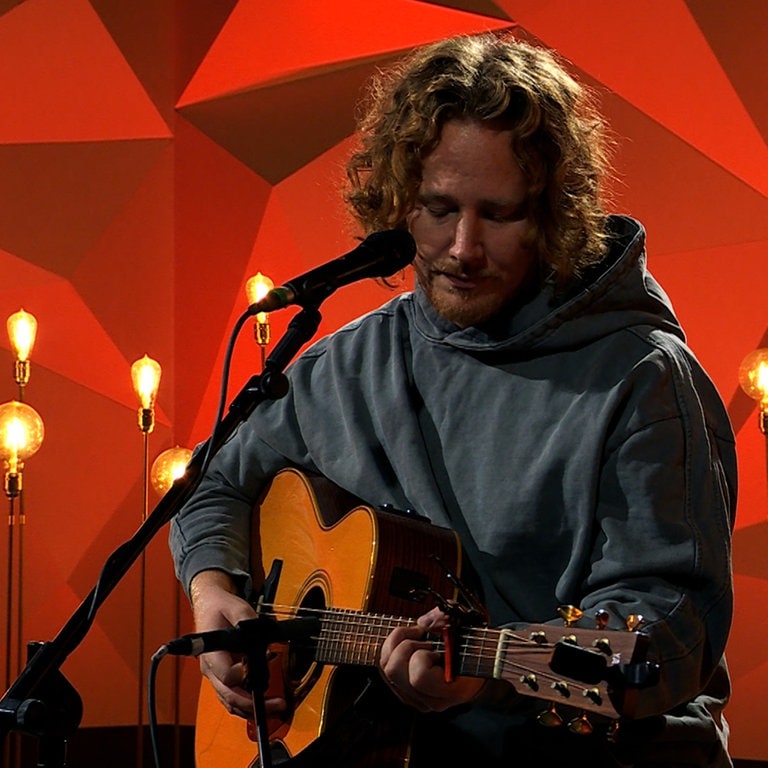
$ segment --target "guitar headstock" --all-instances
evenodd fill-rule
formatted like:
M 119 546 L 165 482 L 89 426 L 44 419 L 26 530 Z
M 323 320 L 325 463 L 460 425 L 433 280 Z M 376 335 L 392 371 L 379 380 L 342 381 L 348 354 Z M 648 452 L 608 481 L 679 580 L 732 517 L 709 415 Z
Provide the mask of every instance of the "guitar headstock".
M 550 709 L 543 713 L 542 723 L 554 725 L 559 724 L 554 706 L 560 704 L 575 708 L 581 712 L 597 714 L 613 720 L 633 716 L 639 687 L 652 684 L 655 667 L 645 661 L 648 637 L 639 631 L 616 631 L 544 624 L 529 626 L 522 630 L 499 629 L 494 677 L 509 681 L 520 694 L 551 702 Z M 572 723 L 572 730 L 587 729 L 590 725 L 582 718 L 577 718 L 578 722 Z

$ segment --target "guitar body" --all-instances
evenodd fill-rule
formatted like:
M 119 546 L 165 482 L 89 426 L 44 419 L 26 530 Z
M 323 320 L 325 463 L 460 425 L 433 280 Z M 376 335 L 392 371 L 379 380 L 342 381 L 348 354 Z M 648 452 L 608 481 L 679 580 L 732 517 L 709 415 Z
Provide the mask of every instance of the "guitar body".
M 281 567 L 273 601 L 278 619 L 295 617 L 299 611 L 330 608 L 414 618 L 434 606 L 429 589 L 449 599 L 456 590 L 435 558 L 458 577 L 462 569 L 461 549 L 456 533 L 403 515 L 379 512 L 353 501 L 322 478 L 312 479 L 290 468 L 277 474 L 256 508 L 253 521 L 251 558 L 254 584 L 262 583 L 277 561 Z M 358 667 L 340 667 L 320 663 L 310 652 L 275 646 L 278 662 L 271 665 L 270 686 L 276 690 L 284 687 L 291 711 L 285 721 L 270 724 L 271 739 L 290 757 L 298 756 L 324 733 L 338 724 L 375 670 Z M 198 706 L 195 753 L 198 768 L 256 765 L 257 746 L 243 720 L 229 715 L 220 704 L 207 680 L 203 680 Z M 366 738 L 365 752 L 369 756 L 353 765 L 405 766 L 409 763 L 407 725 L 393 744 L 392 733 L 381 734 L 381 744 Z M 387 691 L 381 690 L 383 721 L 399 719 L 392 714 L 402 709 Z

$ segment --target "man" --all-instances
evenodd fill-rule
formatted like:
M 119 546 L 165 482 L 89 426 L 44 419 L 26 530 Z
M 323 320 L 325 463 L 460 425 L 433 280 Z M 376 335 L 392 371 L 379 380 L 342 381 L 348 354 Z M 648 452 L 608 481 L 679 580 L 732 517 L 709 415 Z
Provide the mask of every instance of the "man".
M 324 477 L 363 500 L 414 510 L 459 533 L 495 627 L 556 622 L 558 605 L 577 605 L 586 618 L 609 616 L 608 628 L 621 631 L 631 616 L 641 616 L 659 678 L 638 690 L 636 720 L 625 722 L 611 740 L 602 726 L 586 736 L 540 726 L 534 717 L 543 707 L 517 695 L 507 682 L 460 676 L 446 682 L 442 658 L 430 641 L 448 621 L 439 609 L 389 633 L 380 648 L 379 671 L 386 687 L 418 716 L 411 765 L 546 765 L 727 766 L 727 725 L 721 713 L 730 691 L 723 656 L 733 606 L 728 542 L 735 502 L 735 448 L 726 413 L 712 385 L 689 351 L 665 294 L 645 269 L 644 229 L 631 218 L 606 215 L 599 196 L 606 169 L 602 122 L 586 94 L 549 51 L 489 35 L 448 40 L 419 50 L 377 82 L 361 125 L 361 147 L 349 162 L 349 204 L 366 231 L 406 227 L 415 238 L 417 287 L 313 346 L 291 367 L 289 395 L 258 408 L 216 458 L 198 490 L 173 525 L 172 545 L 180 577 L 189 590 L 198 631 L 222 628 L 253 616 L 248 549 L 250 516 L 255 501 L 275 472 L 289 465 Z M 247 716 L 252 710 L 240 662 L 226 653 L 203 655 L 202 668 L 229 711 Z M 279 697 L 266 702 L 272 713 L 287 706 Z

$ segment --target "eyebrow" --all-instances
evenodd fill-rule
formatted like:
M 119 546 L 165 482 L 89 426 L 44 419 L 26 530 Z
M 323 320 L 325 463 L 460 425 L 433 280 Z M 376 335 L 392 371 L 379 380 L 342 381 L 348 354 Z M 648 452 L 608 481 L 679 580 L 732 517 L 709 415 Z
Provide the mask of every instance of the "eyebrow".
M 498 209 L 516 208 L 525 205 L 527 201 L 526 199 L 509 198 L 507 199 L 482 199 L 478 201 L 481 207 L 488 207 Z M 435 202 L 457 204 L 457 199 L 451 195 L 437 192 L 426 191 L 417 193 L 417 200 L 423 203 L 430 203 Z
M 489 211 L 506 215 L 515 215 L 525 212 L 528 204 L 528 198 L 520 200 L 516 198 L 510 198 L 508 199 L 482 199 L 478 201 L 478 206 L 480 210 Z M 452 195 L 436 192 L 426 191 L 417 193 L 417 201 L 425 205 L 434 204 L 457 206 L 459 202 Z

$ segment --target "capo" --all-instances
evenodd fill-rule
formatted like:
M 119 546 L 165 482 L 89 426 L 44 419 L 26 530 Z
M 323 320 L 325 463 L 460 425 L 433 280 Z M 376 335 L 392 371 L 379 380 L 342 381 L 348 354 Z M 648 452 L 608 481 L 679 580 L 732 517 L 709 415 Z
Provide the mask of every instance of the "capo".
M 442 600 L 438 601 L 443 612 L 460 619 L 460 623 L 464 626 L 487 626 L 490 622 L 490 615 L 487 609 L 473 591 L 468 588 L 443 562 L 437 555 L 429 555 L 439 566 L 447 579 L 456 587 L 460 598 L 464 599 L 466 606 L 461 606 L 458 602 Z M 447 610 L 442 606 L 450 605 L 451 609 Z M 459 612 L 458 616 L 454 615 L 455 610 Z
M 456 642 L 457 626 L 462 626 L 464 622 L 464 616 L 468 614 L 467 610 L 454 601 L 446 599 L 430 588 L 428 593 L 432 594 L 439 608 L 448 618 L 448 622 L 442 626 L 440 632 L 444 650 L 444 681 L 450 684 L 455 678 L 454 663 L 458 655 L 458 647 Z
M 444 647 L 444 681 L 450 684 L 455 678 L 455 663 L 458 657 L 459 650 L 457 642 L 457 628 L 471 626 L 486 627 L 490 621 L 490 614 L 479 599 L 443 562 L 437 555 L 429 555 L 441 568 L 445 577 L 456 587 L 459 597 L 463 599 L 466 604 L 444 598 L 433 590 L 429 590 L 441 611 L 448 617 L 448 622 L 441 628 L 441 635 Z

